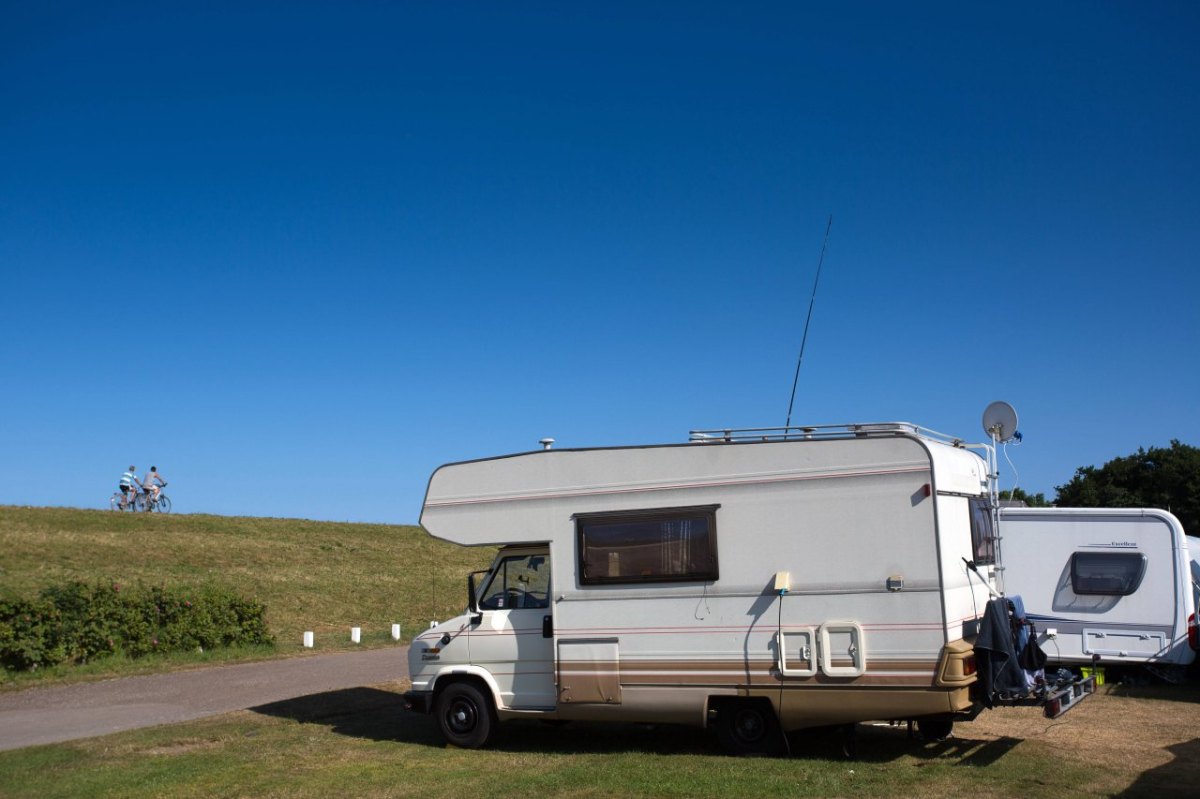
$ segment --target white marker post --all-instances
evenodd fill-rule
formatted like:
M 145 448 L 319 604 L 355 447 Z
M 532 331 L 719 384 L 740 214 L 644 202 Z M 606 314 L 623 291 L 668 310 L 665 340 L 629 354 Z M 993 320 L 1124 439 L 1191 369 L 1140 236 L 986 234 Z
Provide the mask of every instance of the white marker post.
M 397 623 L 393 623 L 391 626 L 391 636 L 394 641 L 399 641 L 401 638 L 401 624 Z
M 306 648 L 314 648 L 314 633 L 311 631 L 305 631 L 303 634 L 303 646 Z
M 352 643 L 359 644 L 361 640 L 361 627 L 352 627 L 350 630 L 350 637 Z

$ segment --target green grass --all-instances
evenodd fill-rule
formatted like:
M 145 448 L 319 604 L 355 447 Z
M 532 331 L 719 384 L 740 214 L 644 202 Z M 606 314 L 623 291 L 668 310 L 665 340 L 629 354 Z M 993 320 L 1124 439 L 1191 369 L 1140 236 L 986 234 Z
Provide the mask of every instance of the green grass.
M 46 586 L 72 580 L 195 586 L 207 582 L 221 583 L 267 604 L 267 624 L 277 639 L 277 647 L 130 661 L 112 659 L 78 667 L 58 667 L 38 673 L 2 676 L 6 688 L 30 683 L 134 673 L 224 659 L 300 654 L 303 631 L 314 630 L 317 652 L 350 649 L 349 627 L 362 627 L 363 647 L 390 644 L 390 624 L 400 622 L 406 640 L 434 619 L 441 620 L 460 612 L 466 603 L 465 576 L 469 570 L 486 567 L 494 550 L 468 549 L 438 541 L 416 526 L 317 522 L 294 519 L 120 513 L 73 509 L 0 506 L 0 591 L 29 596 Z
M 402 713 L 398 684 L 336 691 L 197 721 L 0 753 L 0 797 L 383 796 L 455 797 L 496 794 L 581 797 L 970 796 L 1188 796 L 1200 777 L 1200 698 L 1194 690 L 1113 688 L 1056 722 L 1041 720 L 1034 711 L 1011 711 L 1012 730 L 998 710 L 957 728 L 955 739 L 926 745 L 909 740 L 903 728 L 862 726 L 857 760 L 845 759 L 837 735 L 819 732 L 795 736 L 792 758 L 738 759 L 722 756 L 713 737 L 699 730 L 661 726 L 573 724 L 560 728 L 527 721 L 504 724 L 494 747 L 482 752 L 445 747 L 430 718 Z M 119 662 L 105 661 L 6 681 L 9 688 L 49 679 L 82 679 L 182 667 L 226 659 L 298 654 L 302 630 L 316 630 L 319 649 L 349 649 L 348 626 L 363 626 L 366 646 L 389 643 L 388 625 L 400 620 L 409 634 L 463 607 L 465 572 L 486 565 L 491 551 L 467 550 L 436 541 L 415 527 L 205 516 L 153 516 L 77 510 L 0 507 L 0 590 L 24 594 L 69 579 L 178 584 L 217 581 L 264 600 L 278 647 Z M 1138 740 L 1136 731 L 1167 730 L 1155 740 Z
M 795 738 L 793 757 L 777 759 L 740 759 L 721 756 L 712 737 L 696 729 L 626 725 L 574 724 L 559 728 L 527 721 L 504 724 L 494 747 L 477 752 L 442 745 L 430 718 L 403 713 L 393 686 L 336 691 L 200 721 L 0 754 L 0 791 L 9 797 L 360 796 L 462 797 L 467 796 L 666 797 L 963 796 L 1105 796 L 1139 785 L 1139 774 L 1122 772 L 1120 767 L 1056 749 L 1052 740 L 1025 740 L 973 734 L 971 725 L 959 725 L 956 739 L 923 745 L 909 740 L 903 728 L 863 727 L 856 760 L 845 759 L 836 736 L 816 733 Z M 1170 774 L 1162 774 L 1160 797 L 1172 795 Z

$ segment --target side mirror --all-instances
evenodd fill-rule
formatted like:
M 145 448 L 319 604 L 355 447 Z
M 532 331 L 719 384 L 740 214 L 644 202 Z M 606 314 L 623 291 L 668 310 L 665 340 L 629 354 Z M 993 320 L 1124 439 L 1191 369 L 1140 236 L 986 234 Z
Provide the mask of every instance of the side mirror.
M 470 573 L 467 580 L 468 586 L 468 610 L 471 615 L 470 623 L 474 625 L 482 622 L 482 615 L 479 610 L 478 605 L 477 591 L 475 581 L 476 575 L 483 574 L 488 574 L 489 570 L 483 570 Z

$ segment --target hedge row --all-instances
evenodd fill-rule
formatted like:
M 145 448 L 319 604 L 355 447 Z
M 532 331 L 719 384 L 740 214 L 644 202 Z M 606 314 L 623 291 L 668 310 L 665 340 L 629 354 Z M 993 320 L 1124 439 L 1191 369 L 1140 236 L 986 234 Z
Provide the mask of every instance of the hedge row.
M 121 653 L 134 658 L 157 652 L 192 651 L 237 645 L 274 643 L 264 623 L 265 605 L 239 596 L 227 589 L 211 585 L 194 590 L 136 586 L 127 588 L 115 583 L 86 584 L 79 581 L 44 589 L 36 598 L 0 598 L 0 663 L 6 670 L 29 670 L 65 662 L 83 663 Z

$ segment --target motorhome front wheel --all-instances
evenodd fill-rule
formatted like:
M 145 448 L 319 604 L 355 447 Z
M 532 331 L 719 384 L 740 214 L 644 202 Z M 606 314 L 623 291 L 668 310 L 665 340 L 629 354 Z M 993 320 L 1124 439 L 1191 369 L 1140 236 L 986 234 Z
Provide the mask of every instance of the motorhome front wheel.
M 436 713 L 442 733 L 449 743 L 466 748 L 479 748 L 484 746 L 491 737 L 496 722 L 490 701 L 475 687 L 467 683 L 457 682 L 446 687 L 438 697 Z

